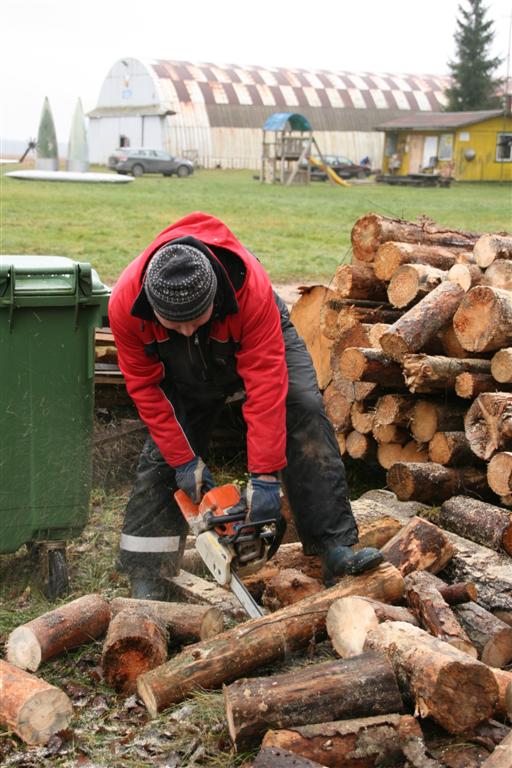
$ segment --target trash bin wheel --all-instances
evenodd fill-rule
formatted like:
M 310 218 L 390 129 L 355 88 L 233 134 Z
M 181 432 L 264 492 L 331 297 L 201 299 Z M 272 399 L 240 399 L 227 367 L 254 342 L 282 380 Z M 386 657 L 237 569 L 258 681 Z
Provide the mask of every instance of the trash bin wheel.
M 69 585 L 68 570 L 65 553 L 65 549 L 50 549 L 47 554 L 48 562 L 48 578 L 46 588 L 47 597 L 52 601 L 67 594 L 69 590 Z

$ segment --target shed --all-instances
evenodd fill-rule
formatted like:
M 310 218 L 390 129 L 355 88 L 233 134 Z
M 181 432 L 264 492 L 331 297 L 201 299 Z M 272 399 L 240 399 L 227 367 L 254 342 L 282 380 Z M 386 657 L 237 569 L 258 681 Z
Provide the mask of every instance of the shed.
M 90 112 L 89 139 L 91 162 L 106 163 L 110 152 L 118 146 L 149 147 L 196 158 L 203 167 L 249 168 L 259 169 L 261 160 L 261 129 L 268 117 L 277 112 L 301 113 L 314 128 L 317 140 L 324 153 L 349 156 L 356 161 L 367 155 L 375 162 L 382 156 L 383 135 L 375 131 L 375 125 L 407 113 L 441 111 L 445 102 L 444 92 L 449 83 L 449 77 L 422 75 L 355 73 L 340 71 L 270 68 L 230 64 L 196 63 L 165 60 L 144 60 L 125 58 L 114 63 L 101 86 L 97 106 Z
M 382 167 L 383 173 L 394 173 L 401 176 L 429 171 L 434 171 L 459 181 L 512 181 L 512 116 L 502 110 L 484 110 L 486 111 L 416 113 L 379 124 L 377 130 L 384 133 L 385 139 Z

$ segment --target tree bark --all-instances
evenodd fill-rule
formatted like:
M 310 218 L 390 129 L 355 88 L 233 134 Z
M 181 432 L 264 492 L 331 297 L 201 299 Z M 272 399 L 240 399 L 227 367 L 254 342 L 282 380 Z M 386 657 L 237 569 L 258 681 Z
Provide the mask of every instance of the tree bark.
M 10 633 L 7 641 L 6 656 L 8 662 L 21 668 L 36 671 L 41 663 L 63 652 L 89 642 L 105 633 L 110 622 L 111 612 L 108 603 L 99 595 L 91 594 L 79 598 L 44 614 L 33 620 L 18 627 Z
M 344 394 L 340 393 L 332 381 L 323 394 L 324 405 L 327 416 L 335 429 L 345 432 L 351 428 L 351 404 L 347 399 Z
M 232 684 L 224 687 L 224 700 L 230 737 L 238 750 L 246 749 L 258 744 L 268 728 L 283 728 L 324 722 L 330 719 L 343 719 L 402 712 L 403 706 L 394 672 L 385 654 L 367 653 L 348 660 L 329 661 L 300 668 L 277 676 L 239 679 Z
M 487 666 L 439 639 L 432 637 L 423 630 L 402 622 L 385 622 L 369 632 L 364 648 L 387 653 L 400 680 L 406 679 L 421 717 L 432 716 L 435 721 L 450 733 L 461 733 L 474 727 L 490 717 L 495 709 L 498 696 L 498 687 L 493 674 Z
M 136 682 L 139 675 L 164 663 L 167 658 L 167 634 L 163 625 L 152 610 L 136 609 L 125 609 L 118 613 L 111 621 L 103 647 L 102 662 L 105 679 L 116 691 L 129 695 L 136 690 Z
M 445 467 L 431 462 L 425 463 L 401 462 L 392 466 L 387 472 L 387 485 L 397 496 L 402 501 L 416 500 L 430 505 L 442 503 L 452 496 L 462 493 L 472 492 L 478 495 L 489 496 L 485 471 L 470 467 L 462 468 L 455 468 Z
M 388 387 L 404 387 L 404 380 L 400 366 L 388 359 L 382 351 L 370 348 L 363 348 L 353 347 L 344 350 L 336 362 L 341 376 L 350 381 L 368 381 L 378 383 Z
M 402 242 L 389 241 L 378 246 L 373 265 L 375 274 L 380 280 L 389 281 L 398 268 L 405 264 L 424 264 L 447 272 L 457 262 L 457 258 L 464 258 L 464 252 L 457 249 L 453 251 L 448 248 L 441 246 L 422 245 Z
M 385 283 L 378 279 L 375 274 L 373 269 L 363 264 L 346 264 L 338 266 L 335 272 L 332 282 L 332 288 L 340 298 L 363 299 L 378 301 L 387 300 Z
M 440 356 L 431 356 L 421 353 L 404 355 L 402 362 L 403 370 L 406 385 L 411 392 L 432 392 L 454 388 L 456 377 L 462 372 L 483 373 L 489 374 L 490 370 L 490 361 L 474 359 L 456 359 Z
M 253 763 L 249 765 L 244 763 L 245 768 L 329 768 L 323 764 L 319 764 L 290 751 L 272 747 L 264 747 L 258 753 Z
M 288 729 L 267 731 L 262 743 L 265 746 L 283 748 L 313 760 L 322 762 L 329 768 L 377 768 L 382 765 L 400 765 L 404 758 L 402 746 L 412 738 L 422 740 L 422 731 L 416 719 L 409 715 L 390 714 L 373 717 L 322 723 L 306 726 L 293 726 Z
M 503 740 L 494 750 L 492 754 L 481 764 L 481 768 L 512 768 L 512 733 L 509 733 Z
M 478 592 L 474 583 L 470 582 L 459 582 L 452 584 L 446 584 L 443 582 L 436 587 L 448 605 L 457 605 L 477 600 Z
M 165 664 L 140 676 L 137 683 L 138 692 L 152 716 L 171 704 L 181 701 L 198 688 L 215 689 L 259 668 L 264 665 L 284 658 L 293 651 L 306 647 L 313 641 L 325 637 L 325 617 L 332 600 L 351 594 L 362 594 L 387 602 L 397 602 L 403 593 L 403 580 L 395 568 L 387 563 L 377 569 L 357 577 L 345 577 L 335 586 L 278 611 L 269 617 L 263 617 L 246 622 L 211 639 L 189 647 Z
M 482 283 L 502 290 L 512 290 L 512 261 L 508 261 L 501 259 L 494 262 L 486 269 L 482 279 Z
M 206 605 L 148 600 L 140 600 L 119 597 L 112 600 L 111 605 L 113 617 L 125 609 L 149 611 L 154 613 L 158 619 L 166 628 L 169 634 L 169 643 L 174 644 L 186 644 L 216 636 L 224 630 L 224 617 L 222 611 L 218 608 Z
M 418 399 L 415 404 L 413 409 L 410 427 L 411 433 L 418 443 L 429 443 L 437 432 L 446 431 L 457 431 L 462 429 L 464 425 L 464 416 L 467 410 L 466 405 L 455 402 L 439 401 L 434 401 Z
M 512 554 L 512 514 L 495 505 L 489 504 L 467 496 L 462 495 L 452 497 L 442 504 L 439 519 L 440 525 L 444 528 L 473 541 L 497 551 L 502 547 L 508 554 Z
M 476 648 L 482 661 L 491 667 L 502 668 L 512 660 L 512 628 L 476 603 L 472 602 L 462 605 L 454 606 L 453 610 Z
M 402 309 L 416 303 L 434 289 L 442 282 L 447 279 L 447 273 L 443 271 L 430 266 L 419 264 L 406 264 L 398 269 L 394 274 L 389 282 L 387 294 L 389 302 L 395 307 Z
M 407 608 L 389 605 L 367 598 L 354 596 L 342 598 L 333 602 L 327 614 L 326 621 L 327 632 L 334 648 L 340 657 L 345 658 L 356 656 L 363 653 L 364 645 L 368 631 L 376 627 L 383 621 L 402 621 L 419 626 L 416 618 Z
M 267 583 L 263 596 L 263 605 L 273 612 L 283 607 L 297 602 L 324 589 L 323 583 L 318 579 L 311 578 L 300 571 L 296 569 L 289 568 L 280 570 Z
M 491 373 L 495 380 L 500 383 L 512 383 L 512 347 L 508 348 L 502 349 L 495 353 L 491 361 Z
M 512 259 L 512 237 L 505 236 L 497 234 L 483 234 L 476 242 L 474 246 L 474 255 L 476 262 L 481 268 L 485 268 L 489 266 L 497 259 Z
M 463 298 L 453 317 L 453 324 L 455 332 L 462 346 L 466 349 L 473 352 L 493 352 L 510 345 L 512 341 L 512 296 L 511 292 L 488 286 L 480 285 L 471 289 Z
M 448 431 L 444 432 L 440 431 L 435 433 L 429 443 L 429 458 L 431 462 L 447 466 L 463 466 L 474 462 L 474 457 L 464 432 L 462 431 Z
M 459 286 L 449 282 L 443 282 L 427 295 L 417 304 L 401 316 L 381 338 L 380 342 L 385 354 L 393 360 L 401 362 L 404 355 L 418 351 L 444 327 L 453 317 L 457 308 L 466 294 Z
M 490 487 L 498 496 L 505 497 L 512 493 L 512 452 L 499 452 L 492 457 L 487 466 L 487 479 Z
M 12 730 L 27 744 L 37 745 L 46 744 L 53 734 L 68 727 L 73 713 L 71 701 L 62 690 L 23 670 L 18 667 L 0 659 L 0 676 L 2 692 L 0 698 L 0 723 Z
M 396 566 L 400 573 L 404 576 L 416 570 L 427 570 L 435 574 L 443 569 L 454 553 L 454 548 L 443 531 L 437 526 L 421 518 L 415 516 L 410 519 L 408 524 L 380 549 L 387 561 Z
M 406 600 L 421 626 L 434 636 L 474 658 L 478 656 L 477 650 L 456 617 L 454 613 L 430 578 L 430 574 L 426 574 L 420 571 L 407 575 L 405 579 L 406 589 Z
M 316 375 L 319 388 L 324 391 L 331 379 L 330 364 L 330 342 L 320 331 L 320 313 L 323 305 L 333 293 L 327 287 L 320 285 L 303 288 L 300 298 L 293 306 L 290 313 L 290 318 L 296 329 L 298 334 L 302 337 L 311 356 Z
M 502 450 L 506 451 L 512 447 L 512 393 L 498 392 L 494 393 L 483 393 L 474 401 L 468 410 L 464 420 L 465 433 L 473 453 L 481 459 L 488 460 L 497 452 Z

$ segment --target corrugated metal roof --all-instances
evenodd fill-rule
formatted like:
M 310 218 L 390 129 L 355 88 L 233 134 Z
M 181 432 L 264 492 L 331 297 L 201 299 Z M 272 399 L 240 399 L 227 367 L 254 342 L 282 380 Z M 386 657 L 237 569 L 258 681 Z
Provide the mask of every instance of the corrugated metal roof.
M 274 113 L 268 117 L 263 126 L 263 130 L 276 131 L 283 130 L 288 127 L 295 131 L 311 131 L 312 129 L 310 124 L 308 121 L 303 115 L 295 113 L 288 113 Z
M 387 130 L 396 129 L 416 131 L 428 129 L 435 130 L 439 129 L 456 128 L 473 124 L 502 115 L 504 110 L 482 110 L 480 111 L 456 112 L 442 112 L 418 113 L 394 119 L 390 121 L 379 124 L 376 128 L 378 130 Z

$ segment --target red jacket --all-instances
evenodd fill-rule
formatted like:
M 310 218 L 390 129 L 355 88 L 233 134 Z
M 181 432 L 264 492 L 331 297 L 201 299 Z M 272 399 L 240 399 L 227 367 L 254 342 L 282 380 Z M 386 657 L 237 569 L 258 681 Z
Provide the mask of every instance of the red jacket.
M 244 247 L 220 220 L 201 212 L 194 212 L 166 229 L 122 273 L 112 292 L 109 304 L 109 317 L 118 352 L 119 365 L 125 379 L 127 390 L 167 463 L 174 467 L 191 460 L 194 455 L 183 428 L 177 420 L 174 408 L 161 386 L 165 376 L 164 366 L 157 354 L 147 354 L 148 346 L 167 339 L 169 333 L 154 318 L 143 320 L 131 313 L 140 293 L 150 257 L 166 243 L 189 235 L 208 247 L 208 256 L 229 278 L 219 260 L 209 248 L 222 248 L 232 252 L 241 259 L 245 268 L 245 279 L 237 291 L 228 281 L 236 301 L 231 312 L 221 319 L 212 319 L 209 339 L 237 342 L 236 371 L 243 381 L 246 394 L 243 413 L 247 426 L 248 470 L 260 473 L 275 471 L 286 466 L 285 449 L 286 441 L 285 403 L 288 383 L 284 344 L 278 310 L 269 278 L 260 263 Z

